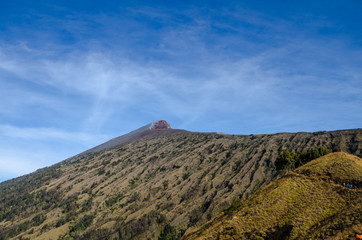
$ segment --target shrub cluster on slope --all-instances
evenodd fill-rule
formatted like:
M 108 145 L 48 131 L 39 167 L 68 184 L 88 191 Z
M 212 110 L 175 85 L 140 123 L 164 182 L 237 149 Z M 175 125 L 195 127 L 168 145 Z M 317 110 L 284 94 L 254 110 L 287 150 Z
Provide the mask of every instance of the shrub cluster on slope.
M 332 152 L 332 150 L 324 147 L 317 147 L 311 149 L 307 151 L 303 151 L 295 153 L 291 151 L 284 151 L 280 153 L 275 162 L 276 169 L 279 173 L 280 172 L 284 170 L 292 170 L 312 160 L 320 157 Z

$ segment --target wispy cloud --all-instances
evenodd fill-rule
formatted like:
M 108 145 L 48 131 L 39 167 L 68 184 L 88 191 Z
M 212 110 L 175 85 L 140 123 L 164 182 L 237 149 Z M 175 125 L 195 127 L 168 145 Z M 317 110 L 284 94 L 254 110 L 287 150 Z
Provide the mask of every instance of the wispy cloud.
M 70 143 L 79 142 L 82 146 L 88 146 L 129 131 L 155 120 L 162 119 L 169 120 L 174 127 L 198 131 L 224 131 L 230 133 L 264 133 L 282 131 L 310 131 L 315 130 L 360 127 L 362 100 L 361 48 L 353 46 L 353 41 L 343 34 L 331 35 L 318 33 L 334 28 L 334 23 L 325 18 L 316 17 L 318 24 L 302 19 L 295 22 L 237 5 L 214 8 L 203 8 L 196 5 L 180 8 L 165 6 L 145 6 L 120 8 L 110 13 L 100 13 L 71 11 L 63 18 L 42 13 L 29 28 L 14 27 L 9 33 L 14 35 L 12 41 L 0 37 L 0 141 L 5 143 L 9 139 L 21 141 L 25 145 L 38 144 L 52 159 L 51 150 L 57 145 L 65 151 Z M 15 146 L 12 151 L 5 154 L 9 160 L 23 158 L 28 151 Z M 24 153 L 19 157 L 13 154 L 18 151 Z M 35 155 L 31 159 L 41 158 L 45 156 Z
M 25 174 L 61 161 L 108 140 L 110 136 L 105 135 L 89 134 L 81 132 L 69 132 L 59 129 L 37 127 L 39 128 L 30 128 L 7 125 L 0 125 L 0 156 L 0 181 L 8 178 Z
M 63 130 L 59 129 L 49 128 L 41 128 L 43 127 L 35 128 L 31 128 L 19 127 L 8 125 L 0 125 L 0 135 L 7 138 L 13 138 L 32 141 L 35 140 L 47 141 L 52 140 L 74 142 L 84 145 L 89 147 L 106 140 L 111 136 L 103 135 L 90 134 L 82 132 L 67 132 Z
M 0 158 L 1 169 L 0 170 L 0 179 L 2 174 L 6 174 L 8 176 L 18 176 L 26 174 L 49 165 L 56 162 L 53 161 L 59 160 L 57 154 L 44 151 L 43 152 L 37 151 L 24 153 L 10 149 L 11 150 L 0 149 L 2 154 Z
M 41 58 L 32 55 L 32 62 L 22 62 L 15 58 L 3 59 L 3 63 L 9 62 L 14 64 L 4 64 L 8 71 L 18 75 L 23 80 L 49 87 L 68 94 L 87 98 L 83 112 L 83 131 L 99 131 L 115 114 L 119 114 L 130 108 L 151 112 L 166 112 L 169 116 L 184 120 L 190 124 L 208 112 L 221 110 L 225 113 L 239 111 L 243 111 L 253 108 L 267 109 L 269 107 L 275 107 L 275 113 L 286 114 L 276 109 L 280 104 L 288 105 L 303 100 L 303 102 L 316 101 L 316 97 L 313 93 L 318 85 L 320 97 L 329 97 L 327 92 L 336 93 L 342 87 L 348 95 L 351 91 L 360 92 L 360 83 L 351 87 L 354 83 L 359 82 L 359 72 L 354 68 L 350 71 L 342 73 L 335 69 L 329 69 L 317 62 L 330 61 L 343 67 L 342 61 L 337 59 L 328 60 L 328 56 L 322 56 L 301 52 L 306 48 L 318 49 L 322 50 L 329 47 L 318 46 L 313 43 L 305 43 L 302 47 L 296 43 L 272 49 L 248 58 L 226 60 L 224 56 L 218 56 L 200 49 L 200 54 L 209 61 L 201 60 L 197 66 L 194 62 L 184 64 L 182 69 L 175 68 L 181 63 L 175 62 L 175 66 L 170 66 L 156 62 L 138 62 L 118 56 L 111 55 L 98 52 L 76 52 L 68 54 L 61 59 Z M 55 98 L 51 101 L 45 100 L 50 105 L 59 104 L 60 99 Z M 333 53 L 339 56 L 342 52 L 334 51 Z M 41 94 L 33 99 L 42 99 Z M 309 99 L 302 99 L 306 95 Z M 315 67 L 310 62 L 318 65 Z M 346 79 L 342 83 L 341 78 Z M 334 82 L 334 86 L 329 85 Z

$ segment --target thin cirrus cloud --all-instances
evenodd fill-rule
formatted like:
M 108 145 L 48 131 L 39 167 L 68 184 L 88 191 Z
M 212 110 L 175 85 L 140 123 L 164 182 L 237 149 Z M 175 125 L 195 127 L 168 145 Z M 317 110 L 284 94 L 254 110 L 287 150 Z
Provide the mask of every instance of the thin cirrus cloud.
M 231 93 L 231 95 L 251 96 L 253 91 L 259 91 L 263 89 L 263 83 L 268 86 L 271 81 L 263 81 L 256 79 L 259 71 L 263 74 L 259 66 L 251 61 L 244 61 L 232 64 L 227 67 L 210 64 L 202 67 L 208 71 L 200 74 L 206 75 L 192 79 L 188 79 L 184 76 L 179 76 L 173 73 L 171 68 L 156 66 L 144 66 L 128 60 L 121 60 L 116 63 L 111 61 L 101 54 L 88 54 L 80 57 L 65 59 L 58 61 L 35 59 L 28 63 L 18 63 L 15 67 L 7 69 L 20 77 L 24 80 L 45 86 L 46 85 L 61 91 L 90 96 L 94 101 L 94 108 L 101 108 L 117 104 L 120 108 L 124 105 L 143 103 L 143 96 L 153 99 L 156 103 L 162 102 L 167 110 L 173 111 L 181 117 L 194 114 L 196 108 L 200 115 L 203 109 L 207 108 L 206 103 L 210 108 L 220 105 L 223 101 L 220 94 L 225 93 Z M 181 106 L 177 111 L 173 110 L 175 105 Z M 9 62 L 16 62 L 16 60 L 9 60 Z
M 47 141 L 50 139 L 54 139 L 62 141 L 66 141 L 81 142 L 88 146 L 91 146 L 95 144 L 94 139 L 107 139 L 107 135 L 98 135 L 97 137 L 93 134 L 89 134 L 82 132 L 67 132 L 59 129 L 45 128 L 28 128 L 22 127 L 24 128 L 8 125 L 0 125 L 0 134 L 5 137 L 9 138 L 13 138 L 27 140 L 36 140 Z
M 283 102 L 283 97 L 289 96 L 289 91 L 308 96 L 308 90 L 313 93 L 313 89 L 316 85 L 321 88 L 319 92 L 337 92 L 336 88 L 351 91 L 358 91 L 360 84 L 351 88 L 351 84 L 358 80 L 358 72 L 345 72 L 336 74 L 336 70 L 323 67 L 317 70 L 311 71 L 311 63 L 304 64 L 304 62 L 315 61 L 313 56 L 299 56 L 299 60 L 292 59 L 290 64 L 285 60 L 293 54 L 298 54 L 299 49 L 289 45 L 285 47 L 270 50 L 254 57 L 240 60 L 220 63 L 216 56 L 214 61 L 202 62 L 197 66 L 197 76 L 190 76 L 186 71 L 195 72 L 194 68 L 190 65 L 183 71 L 157 63 L 153 65 L 138 63 L 128 59 L 119 59 L 99 53 L 84 53 L 80 56 L 70 56 L 60 60 L 34 58 L 29 64 L 11 58 L 1 67 L 23 79 L 44 86 L 50 86 L 56 90 L 90 97 L 89 109 L 84 120 L 86 126 L 101 124 L 95 129 L 100 129 L 107 120 L 114 113 L 113 109 L 117 104 L 117 111 L 121 111 L 126 106 L 136 106 L 147 101 L 149 105 L 162 103 L 161 107 L 180 118 L 188 119 L 200 117 L 205 112 L 217 109 L 223 109 L 231 111 L 261 104 L 270 104 L 270 99 Z M 335 82 L 335 87 L 324 85 Z M 240 102 L 240 105 L 228 104 L 231 102 Z M 348 80 L 342 82 L 337 78 L 343 78 Z M 291 101 L 298 101 L 298 98 L 292 98 Z M 299 65 L 292 61 L 300 61 Z M 208 58 L 213 59 L 212 54 Z M 321 60 L 327 60 L 324 56 Z M 145 108 L 141 104 L 140 109 Z
M 60 129 L 46 128 L 31 128 L 6 125 L 0 125 L 0 141 L 1 145 L 0 150 L 1 154 L 0 161 L 1 166 L 0 171 L 0 181 L 8 179 L 11 177 L 22 175 L 34 171 L 38 169 L 58 162 L 81 152 L 109 139 L 110 139 L 110 136 L 99 134 L 89 134 L 82 132 L 68 132 Z

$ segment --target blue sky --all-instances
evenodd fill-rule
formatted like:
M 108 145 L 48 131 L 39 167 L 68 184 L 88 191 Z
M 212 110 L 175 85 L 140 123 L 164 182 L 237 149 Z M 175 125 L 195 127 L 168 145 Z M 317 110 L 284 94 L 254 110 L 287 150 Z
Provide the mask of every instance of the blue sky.
M 362 0 L 332 1 L 91 1 L 21 1 L 0 1 L 0 181 L 22 175 L 63 160 L 109 139 L 123 134 L 154 121 L 162 119 L 167 120 L 173 128 L 204 132 L 214 131 L 235 134 L 248 134 L 309 131 L 361 128 L 362 111 Z

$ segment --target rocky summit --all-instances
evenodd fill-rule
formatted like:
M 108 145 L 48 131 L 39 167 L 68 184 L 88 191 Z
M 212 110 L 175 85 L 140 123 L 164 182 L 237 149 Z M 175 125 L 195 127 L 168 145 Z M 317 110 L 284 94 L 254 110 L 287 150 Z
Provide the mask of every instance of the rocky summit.
M 150 124 L 150 130 L 157 129 L 170 129 L 171 127 L 169 123 L 164 120 L 160 120 L 155 122 L 154 122 Z

